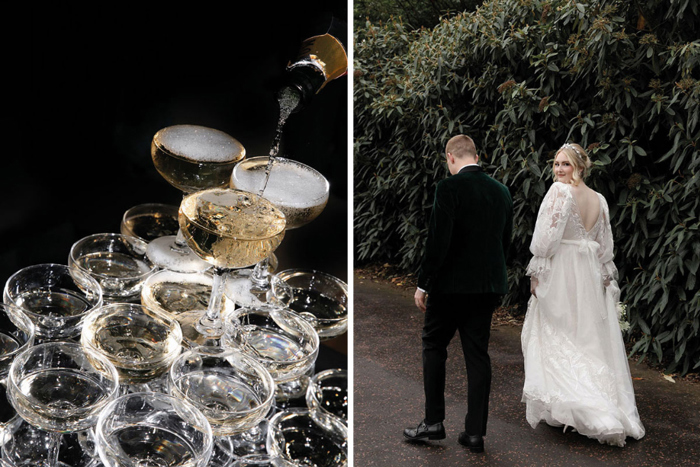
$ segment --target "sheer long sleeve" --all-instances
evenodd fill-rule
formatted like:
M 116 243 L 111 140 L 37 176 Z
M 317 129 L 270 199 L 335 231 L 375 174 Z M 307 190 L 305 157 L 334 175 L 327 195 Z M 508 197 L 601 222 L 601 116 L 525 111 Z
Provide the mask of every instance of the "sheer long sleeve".
M 604 197 L 599 194 L 603 217 L 601 229 L 598 232 L 596 240 L 599 244 L 598 253 L 598 258 L 601 264 L 601 276 L 606 283 L 612 280 L 617 280 L 618 271 L 613 261 L 614 255 L 614 243 L 613 239 L 608 206 Z
M 545 278 L 551 269 L 551 258 L 559 247 L 571 208 L 572 198 L 567 186 L 559 182 L 555 182 L 548 191 L 540 207 L 530 248 L 530 252 L 534 255 L 527 268 L 526 275 L 539 279 Z

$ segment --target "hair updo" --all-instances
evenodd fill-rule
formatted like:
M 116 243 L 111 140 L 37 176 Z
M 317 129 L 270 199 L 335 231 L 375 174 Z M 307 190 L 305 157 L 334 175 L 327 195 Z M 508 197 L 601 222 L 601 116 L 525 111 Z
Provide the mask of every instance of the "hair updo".
M 588 176 L 592 164 L 586 152 L 579 144 L 573 143 L 566 143 L 558 150 L 555 156 L 563 152 L 573 167 L 574 169 L 572 176 L 572 184 L 577 185 Z M 554 175 L 554 180 L 556 181 L 556 175 Z

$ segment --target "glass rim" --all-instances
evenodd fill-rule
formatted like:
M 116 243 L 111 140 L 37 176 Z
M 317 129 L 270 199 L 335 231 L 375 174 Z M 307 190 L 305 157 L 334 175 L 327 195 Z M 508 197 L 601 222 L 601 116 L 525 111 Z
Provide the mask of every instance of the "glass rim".
M 33 270 L 46 269 L 59 269 L 66 272 L 69 277 L 75 282 L 77 289 L 85 296 L 89 296 L 79 282 L 75 280 L 74 274 L 81 274 L 80 280 L 89 283 L 90 287 L 90 292 L 96 296 L 96 300 L 91 305 L 91 306 L 81 313 L 73 315 L 53 317 L 52 319 L 63 321 L 68 321 L 76 318 L 81 319 L 89 312 L 103 304 L 103 290 L 98 281 L 82 268 L 77 270 L 68 265 L 56 263 L 40 263 L 27 266 L 15 272 L 9 277 L 4 286 L 3 295 L 7 298 L 12 301 L 11 305 L 21 310 L 24 314 L 28 316 L 35 326 L 35 331 L 44 327 L 38 325 L 36 321 L 47 318 L 47 316 L 33 311 L 16 304 L 15 300 L 20 297 L 11 292 L 13 282 L 22 274 Z M 52 288 L 42 286 L 42 289 L 47 288 Z
M 174 124 L 160 129 L 155 133 L 152 139 L 152 144 L 167 155 L 186 162 L 195 164 L 204 163 L 223 167 L 241 162 L 246 156 L 246 149 L 240 141 L 226 132 L 210 127 L 193 124 Z M 181 154 L 179 154 L 164 146 L 158 138 L 164 132 L 174 128 L 185 128 L 200 129 L 209 132 L 223 135 L 230 139 L 232 143 L 237 144 L 240 148 L 240 152 L 232 159 L 225 161 L 199 160 L 190 158 Z
M 307 407 L 291 407 L 280 411 L 272 416 L 269 421 L 269 428 L 272 434 L 270 436 L 275 440 L 277 433 L 281 432 L 280 426 L 283 421 L 290 419 L 301 417 L 308 417 L 311 423 L 317 426 L 326 436 L 330 432 L 334 438 L 341 438 L 343 442 L 347 442 L 347 433 L 348 429 L 338 416 L 331 414 L 325 415 L 331 422 L 334 430 L 329 430 L 325 427 L 314 420 L 312 410 Z M 337 429 L 339 433 L 335 432 Z
M 158 266 L 147 257 L 146 253 L 148 242 L 134 236 L 117 233 L 108 232 L 104 233 L 97 233 L 86 236 L 74 242 L 70 249 L 69 254 L 70 267 L 75 267 L 79 270 L 93 277 L 98 277 L 114 281 L 114 277 L 100 273 L 95 273 L 81 266 L 77 261 L 85 255 L 77 256 L 76 251 L 78 248 L 91 241 L 98 239 L 102 239 L 106 241 L 116 240 L 120 240 L 125 242 L 133 248 L 143 249 L 143 253 L 138 259 L 143 261 L 149 267 L 148 271 L 129 277 L 128 280 L 140 280 L 149 276 L 158 270 Z
M 0 302 L 0 309 L 5 313 L 8 318 L 18 329 L 27 334 L 27 340 L 15 349 L 9 352 L 3 353 L 0 357 L 5 358 L 9 356 L 16 356 L 27 348 L 33 346 L 33 342 L 36 337 L 37 326 L 25 310 L 17 305 Z M 7 332 L 9 331 L 3 328 L 2 332 Z
M 324 190 L 323 194 L 310 200 L 315 202 L 321 200 L 329 198 L 330 192 L 330 183 L 326 177 L 318 170 L 310 166 L 299 161 L 281 156 L 275 156 L 275 160 L 287 164 L 294 165 L 311 172 L 318 177 L 323 182 Z M 237 171 L 243 170 L 247 165 L 263 162 L 266 164 L 269 160 L 271 156 L 256 156 L 252 157 L 248 157 L 238 162 L 232 170 L 231 179 L 232 184 Z
M 197 452 L 200 457 L 203 453 L 208 460 L 207 454 L 212 452 L 214 444 L 214 438 L 210 424 L 201 411 L 185 400 L 173 396 L 169 394 L 158 392 L 135 392 L 119 396 L 109 402 L 102 410 L 98 417 L 94 427 L 94 433 L 97 439 L 97 448 L 100 450 L 104 449 L 116 455 L 120 455 L 112 446 L 108 441 L 108 436 L 105 430 L 107 424 L 114 420 L 115 416 L 113 412 L 117 405 L 122 403 L 128 399 L 144 398 L 147 399 L 156 399 L 164 402 L 172 407 L 179 417 L 187 422 L 186 425 L 190 426 L 195 430 L 201 432 L 204 436 L 204 443 L 198 446 L 201 446 L 201 452 Z M 174 407 L 180 404 L 189 411 L 186 415 Z M 139 426 L 143 426 L 139 423 L 130 423 L 129 427 Z M 196 465 L 205 465 L 200 460 Z M 198 443 L 192 445 L 197 447 Z M 189 420 L 193 417 L 195 420 Z M 196 422 L 191 425 L 192 421 Z
M 100 354 L 96 354 L 86 351 L 79 343 L 63 341 L 51 341 L 33 345 L 27 348 L 15 357 L 10 367 L 7 378 L 7 391 L 12 393 L 14 397 L 20 396 L 24 400 L 31 401 L 31 405 L 48 406 L 38 402 L 23 392 L 20 388 L 20 380 L 18 380 L 20 368 L 32 354 L 36 354 L 49 347 L 53 347 L 65 354 L 73 355 L 78 354 L 84 356 L 85 360 L 92 368 L 95 374 L 102 376 L 113 383 L 106 396 L 96 403 L 87 407 L 82 407 L 74 409 L 62 409 L 52 408 L 52 412 L 64 414 L 69 417 L 71 414 L 93 412 L 104 407 L 112 401 L 120 389 L 119 377 L 117 369 L 110 361 Z M 104 374 L 101 369 L 96 368 L 92 360 L 94 357 L 102 367 L 108 371 L 109 375 Z M 64 367 L 50 367 L 49 370 L 57 370 Z
M 145 310 L 156 315 L 160 319 L 164 320 L 171 331 L 168 335 L 168 339 L 175 332 L 175 339 L 181 343 L 169 352 L 155 358 L 140 361 L 138 364 L 131 364 L 112 355 L 106 353 L 97 347 L 92 339 L 88 339 L 85 333 L 81 334 L 80 344 L 92 352 L 100 354 L 118 368 L 131 369 L 141 369 L 149 365 L 157 363 L 173 358 L 173 355 L 181 351 L 181 345 L 183 337 L 179 322 L 171 315 L 161 310 L 138 303 L 113 302 L 96 308 L 86 315 L 83 322 L 83 327 L 89 326 L 101 319 L 107 319 L 113 316 L 123 316 L 123 314 L 109 313 L 112 309 L 121 309 L 125 308 L 130 310 L 135 309 Z M 149 316 L 146 312 L 144 316 Z
M 177 388 L 178 392 L 193 405 L 198 406 L 181 392 L 175 382 L 173 374 L 175 373 L 177 364 L 182 363 L 182 361 L 193 355 L 204 355 L 210 357 L 218 357 L 212 353 L 207 354 L 208 351 L 218 351 L 222 354 L 221 358 L 225 358 L 224 354 L 236 354 L 249 365 L 255 369 L 264 379 L 268 379 L 270 390 L 266 398 L 257 407 L 249 409 L 245 409 L 235 412 L 235 414 L 247 414 L 258 411 L 267 405 L 266 413 L 268 411 L 274 400 L 276 393 L 276 383 L 270 373 L 264 365 L 248 354 L 238 349 L 225 347 L 216 347 L 198 346 L 184 352 L 175 359 L 168 370 L 168 382 L 173 388 Z
M 320 347 L 320 337 L 314 326 L 301 316 L 290 309 L 264 305 L 256 307 L 240 307 L 228 312 L 224 318 L 223 316 L 225 329 L 228 328 L 228 323 L 235 328 L 233 321 L 237 319 L 240 315 L 249 311 L 254 313 L 260 311 L 267 314 L 268 316 L 272 313 L 282 313 L 294 319 L 295 323 L 302 327 L 304 332 L 310 339 L 312 348 L 309 352 L 303 352 L 303 358 L 280 360 L 275 360 L 268 358 L 261 359 L 267 362 L 271 362 L 284 365 L 308 361 L 318 355 Z M 280 326 L 280 327 L 286 334 L 290 333 Z
M 275 273 L 279 278 L 285 281 L 292 278 L 306 274 L 313 275 L 317 275 L 329 279 L 333 283 L 339 285 L 345 293 L 349 293 L 348 283 L 329 273 L 311 268 L 290 268 Z

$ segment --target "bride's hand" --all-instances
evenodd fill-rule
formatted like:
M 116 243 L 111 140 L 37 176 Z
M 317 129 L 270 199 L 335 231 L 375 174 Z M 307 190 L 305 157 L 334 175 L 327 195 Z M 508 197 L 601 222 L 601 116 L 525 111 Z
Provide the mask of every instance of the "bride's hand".
M 531 277 L 530 291 L 533 296 L 535 296 L 535 298 L 537 298 L 536 293 L 536 288 L 538 284 L 538 279 L 534 277 Z

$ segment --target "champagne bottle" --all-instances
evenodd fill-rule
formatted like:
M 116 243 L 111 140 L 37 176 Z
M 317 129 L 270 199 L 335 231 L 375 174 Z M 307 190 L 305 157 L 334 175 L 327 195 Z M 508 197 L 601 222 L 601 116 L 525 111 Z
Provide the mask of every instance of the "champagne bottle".
M 288 63 L 285 72 L 285 83 L 280 90 L 279 96 L 294 94 L 298 100 L 291 112 L 297 112 L 307 105 L 313 97 L 331 81 L 346 74 L 348 65 L 347 53 L 342 43 L 333 33 L 332 29 L 327 33 L 311 37 L 303 41 L 296 57 Z

